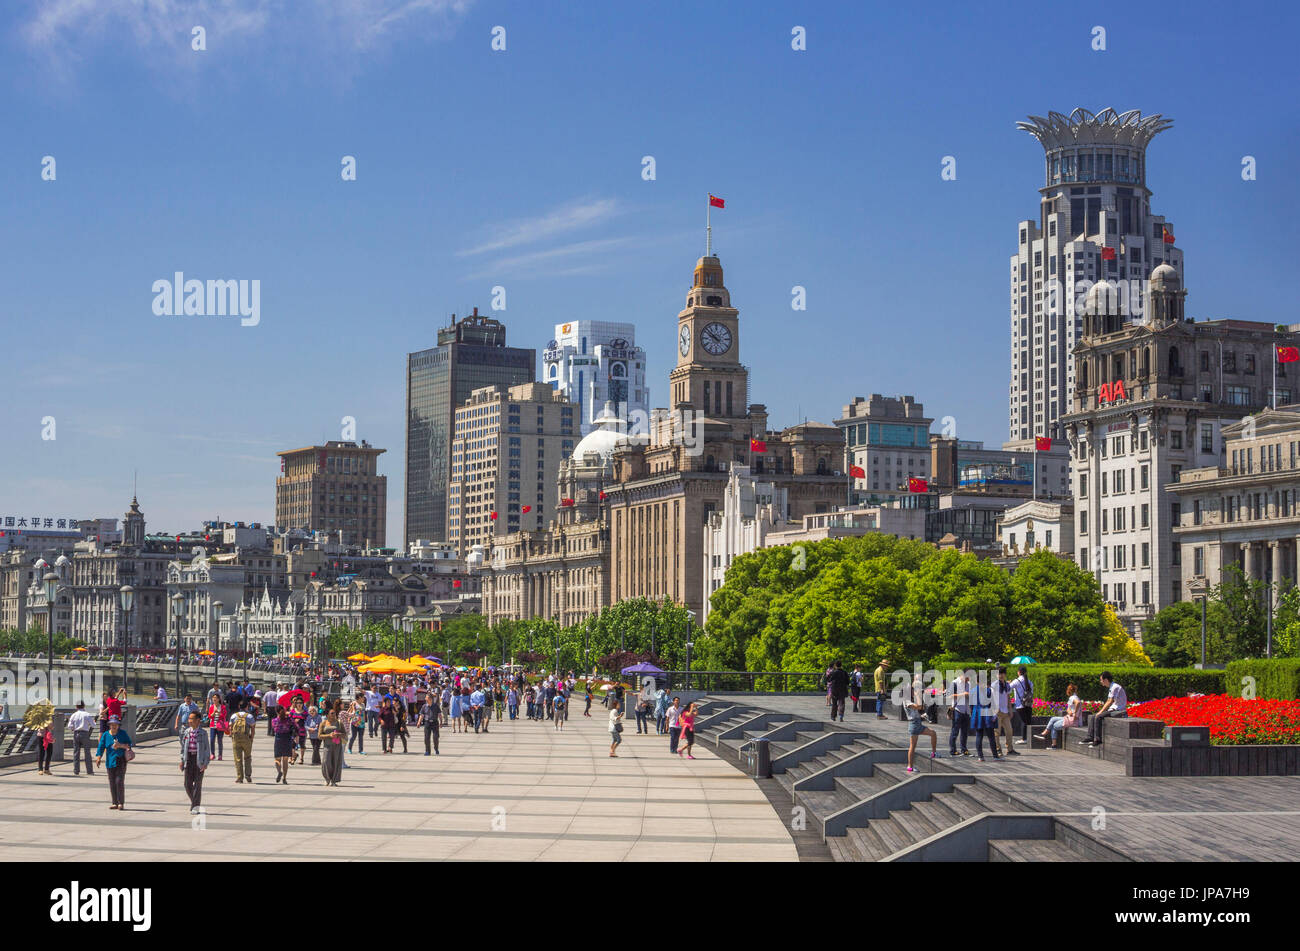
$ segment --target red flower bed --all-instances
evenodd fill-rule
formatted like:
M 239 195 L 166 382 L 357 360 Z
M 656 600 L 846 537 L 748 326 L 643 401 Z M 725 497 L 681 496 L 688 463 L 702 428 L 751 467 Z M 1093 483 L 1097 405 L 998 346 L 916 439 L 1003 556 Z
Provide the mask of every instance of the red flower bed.
M 1130 716 L 1159 720 L 1170 726 L 1210 726 L 1211 743 L 1226 745 L 1266 744 L 1300 744 L 1300 700 L 1292 701 L 1235 698 L 1224 695 L 1204 695 L 1191 697 L 1174 697 L 1146 702 L 1130 707 Z

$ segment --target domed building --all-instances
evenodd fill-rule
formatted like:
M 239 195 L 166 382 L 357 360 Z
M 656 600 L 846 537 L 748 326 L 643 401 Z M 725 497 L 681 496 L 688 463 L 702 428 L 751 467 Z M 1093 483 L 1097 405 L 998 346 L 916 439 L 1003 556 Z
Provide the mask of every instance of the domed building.
M 1163 262 L 1152 269 L 1146 288 L 1146 313 L 1136 321 L 1120 315 L 1122 309 L 1105 282 L 1091 288 L 1084 304 L 1084 331 L 1072 353 L 1076 376 L 1070 412 L 1061 417 L 1070 453 L 1076 522 L 1075 547 L 1079 565 L 1094 573 L 1104 598 L 1135 633 L 1161 607 L 1188 597 L 1189 583 L 1218 584 L 1223 568 L 1238 563 L 1249 577 L 1265 577 L 1263 545 L 1254 534 L 1242 544 L 1188 544 L 1201 525 L 1212 525 L 1217 539 L 1231 520 L 1227 489 L 1217 489 L 1215 499 L 1193 498 L 1197 489 L 1232 465 L 1235 474 L 1246 451 L 1258 454 L 1243 464 L 1246 471 L 1280 457 L 1285 444 L 1240 450 L 1233 459 L 1226 447 L 1243 418 L 1254 417 L 1274 402 L 1287 405 L 1295 396 L 1294 365 L 1276 363 L 1276 346 L 1297 346 L 1295 334 L 1266 321 L 1186 319 L 1184 308 L 1186 293 L 1178 267 Z M 1272 554 L 1276 572 L 1294 578 L 1294 533 Z M 1273 487 L 1257 495 L 1252 511 L 1282 515 Z

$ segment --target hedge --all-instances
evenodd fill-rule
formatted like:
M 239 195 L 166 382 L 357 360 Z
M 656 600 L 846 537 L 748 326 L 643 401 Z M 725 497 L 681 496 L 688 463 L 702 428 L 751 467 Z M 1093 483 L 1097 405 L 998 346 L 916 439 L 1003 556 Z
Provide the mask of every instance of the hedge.
M 1255 659 L 1229 662 L 1224 675 L 1225 692 L 1231 696 L 1240 696 L 1243 689 L 1243 678 L 1250 677 L 1255 680 L 1255 696 L 1260 699 L 1287 700 L 1300 699 L 1300 659 Z
M 1061 700 L 1067 697 L 1066 689 L 1069 683 L 1074 683 L 1081 700 L 1104 700 L 1107 693 L 1099 681 L 1099 674 L 1108 669 L 1123 688 L 1130 702 L 1186 696 L 1190 693 L 1218 694 L 1224 691 L 1224 671 L 1184 668 L 1164 669 L 1141 666 L 1120 666 L 1101 663 L 1087 664 L 1063 664 L 1032 665 L 1029 670 L 1035 685 L 1035 696 L 1047 700 Z

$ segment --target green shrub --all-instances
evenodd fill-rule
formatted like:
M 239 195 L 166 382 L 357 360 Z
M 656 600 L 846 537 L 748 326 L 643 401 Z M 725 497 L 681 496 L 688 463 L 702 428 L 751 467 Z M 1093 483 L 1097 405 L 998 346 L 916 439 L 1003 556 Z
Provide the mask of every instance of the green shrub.
M 1224 671 L 1205 671 L 1187 668 L 1164 669 L 1141 666 L 1118 666 L 1096 663 L 1092 664 L 1069 664 L 1035 665 L 1028 667 L 1035 686 L 1035 696 L 1047 700 L 1057 700 L 1066 698 L 1066 687 L 1073 682 L 1082 700 L 1103 700 L 1106 693 L 1099 680 L 1100 673 L 1108 669 L 1124 690 L 1130 702 L 1185 696 L 1190 693 L 1218 694 L 1224 692 Z
M 1288 658 L 1284 659 L 1258 659 L 1235 661 L 1228 664 L 1224 676 L 1225 692 L 1232 696 L 1240 696 L 1243 688 L 1243 678 L 1250 677 L 1255 680 L 1255 696 L 1260 699 L 1287 700 L 1300 699 L 1300 659 Z

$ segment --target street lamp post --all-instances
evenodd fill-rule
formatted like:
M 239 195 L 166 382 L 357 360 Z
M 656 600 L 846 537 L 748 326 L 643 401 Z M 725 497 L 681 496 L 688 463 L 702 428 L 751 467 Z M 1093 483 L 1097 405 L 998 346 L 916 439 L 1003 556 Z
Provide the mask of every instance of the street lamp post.
M 252 613 L 250 605 L 244 604 L 240 610 L 241 622 L 240 627 L 243 644 L 243 676 L 246 684 L 248 680 L 248 631 L 249 617 Z
M 214 682 L 219 683 L 219 670 L 221 645 L 220 640 L 220 626 L 221 612 L 223 605 L 222 601 L 218 600 L 213 602 L 213 609 L 216 615 L 216 625 L 214 659 Z
M 129 638 L 130 617 L 134 601 L 134 588 L 127 583 L 119 588 L 120 603 L 126 618 L 123 630 L 123 639 L 122 643 L 123 653 L 123 688 L 125 688 L 127 677 L 127 653 Z
M 185 596 L 179 591 L 171 597 L 173 614 L 175 618 L 176 644 L 176 665 L 175 669 L 176 681 L 176 695 L 179 699 L 182 695 L 181 672 L 181 619 L 185 611 Z
M 53 638 L 55 619 L 55 605 L 57 594 L 59 576 L 52 571 L 44 575 L 43 582 L 47 602 L 48 616 L 47 632 L 48 636 L 47 667 L 47 687 L 50 691 L 50 696 L 53 700 L 53 676 L 52 672 Z
M 693 641 L 688 640 L 685 645 L 686 649 L 686 689 L 690 690 L 690 685 L 691 661 L 690 656 L 693 645 Z

